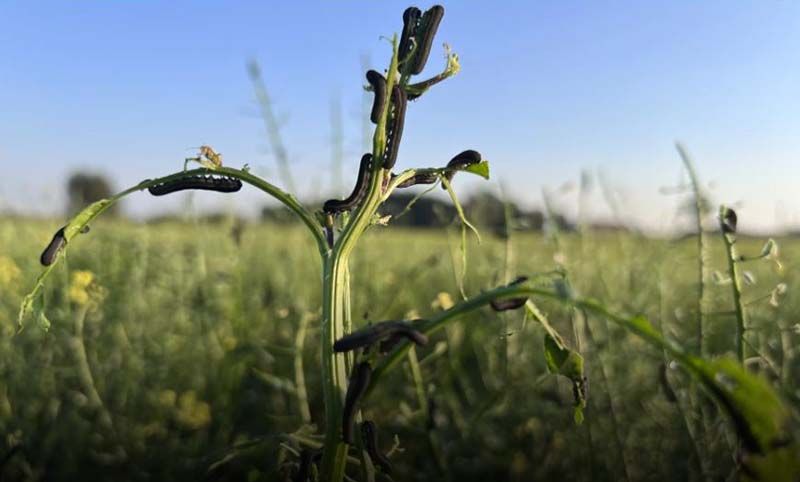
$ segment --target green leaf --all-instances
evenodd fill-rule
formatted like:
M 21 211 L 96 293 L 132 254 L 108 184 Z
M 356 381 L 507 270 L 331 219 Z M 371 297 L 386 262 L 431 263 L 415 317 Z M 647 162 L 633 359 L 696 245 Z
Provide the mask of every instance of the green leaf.
M 488 161 L 484 160 L 476 164 L 472 164 L 463 169 L 464 172 L 468 172 L 482 177 L 487 180 L 490 179 L 490 170 Z
M 580 354 L 566 347 L 558 340 L 549 334 L 546 334 L 544 340 L 544 350 L 547 367 L 550 373 L 557 374 L 569 378 L 573 384 L 574 406 L 574 412 L 573 417 L 576 424 L 579 425 L 584 421 L 583 411 L 586 405 L 587 397 L 587 379 L 584 374 L 584 359 Z

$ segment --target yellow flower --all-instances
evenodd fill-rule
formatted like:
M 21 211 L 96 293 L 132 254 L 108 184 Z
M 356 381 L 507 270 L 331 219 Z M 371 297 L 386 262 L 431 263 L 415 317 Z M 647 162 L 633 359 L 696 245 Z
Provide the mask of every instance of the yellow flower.
M 0 256 L 0 286 L 5 286 L 10 284 L 18 278 L 20 274 L 20 270 L 13 260 L 9 258 L 4 256 Z
M 190 390 L 181 394 L 178 400 L 178 404 L 176 416 L 177 422 L 185 428 L 193 430 L 201 429 L 209 425 L 211 420 L 210 405 L 203 401 L 198 400 L 194 391 Z
M 454 303 L 450 294 L 446 292 L 441 292 L 437 294 L 436 299 L 432 302 L 431 306 L 435 309 L 439 308 L 443 310 L 446 310 L 452 307 Z
M 68 296 L 71 301 L 82 306 L 88 304 L 90 300 L 89 293 L 87 289 L 94 279 L 94 274 L 90 271 L 73 271 L 69 288 Z

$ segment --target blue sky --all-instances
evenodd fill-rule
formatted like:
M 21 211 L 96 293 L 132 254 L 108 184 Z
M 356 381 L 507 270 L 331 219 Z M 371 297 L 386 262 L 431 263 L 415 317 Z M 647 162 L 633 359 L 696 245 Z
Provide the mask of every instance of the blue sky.
M 464 148 L 478 148 L 493 165 L 492 190 L 500 185 L 526 205 L 540 205 L 542 189 L 577 180 L 581 169 L 601 171 L 622 197 L 625 216 L 656 229 L 672 218 L 677 198 L 660 195 L 658 188 L 681 180 L 680 160 L 672 144 L 679 139 L 690 149 L 717 202 L 740 203 L 740 225 L 754 229 L 800 224 L 800 20 L 800 3 L 787 1 L 541 2 L 524 1 L 494 2 L 443 2 L 446 11 L 426 73 L 434 73 L 443 65 L 441 43 L 446 41 L 460 55 L 463 72 L 410 106 L 398 167 L 442 164 Z M 345 167 L 354 171 L 362 150 L 363 56 L 377 69 L 385 68 L 390 50 L 382 38 L 400 30 L 405 2 L 384 1 L 308 2 L 167 2 L 0 2 L 0 166 L 0 205 L 37 213 L 57 212 L 66 175 L 76 169 L 96 170 L 112 176 L 119 187 L 179 169 L 191 146 L 208 143 L 222 152 L 228 165 L 250 164 L 257 172 L 275 178 L 276 173 L 245 67 L 247 59 L 257 59 L 283 125 L 282 131 L 302 195 L 329 190 L 331 155 L 330 102 L 340 99 L 344 119 Z M 198 205 L 255 211 L 263 198 L 252 190 L 234 198 L 211 194 L 196 197 Z M 137 216 L 177 208 L 182 199 L 156 200 L 138 194 L 124 208 Z M 598 216 L 609 215 L 600 197 L 594 195 L 590 212 Z M 574 209 L 574 195 L 566 195 L 558 202 L 568 212 Z M 463 191 L 480 187 L 480 180 L 458 180 Z

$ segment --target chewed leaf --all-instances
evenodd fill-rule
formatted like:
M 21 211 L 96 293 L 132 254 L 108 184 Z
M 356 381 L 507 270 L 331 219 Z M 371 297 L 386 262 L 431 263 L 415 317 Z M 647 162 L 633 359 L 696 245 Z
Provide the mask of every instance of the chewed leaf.
M 482 177 L 487 180 L 490 179 L 490 170 L 488 161 L 484 160 L 476 164 L 468 165 L 462 170 Z
M 586 406 L 588 382 L 584 374 L 584 359 L 580 354 L 566 347 L 552 336 L 546 333 L 544 340 L 544 349 L 547 368 L 550 373 L 561 375 L 570 379 L 573 384 L 574 406 L 574 419 L 576 424 L 581 424 L 583 420 L 583 410 Z

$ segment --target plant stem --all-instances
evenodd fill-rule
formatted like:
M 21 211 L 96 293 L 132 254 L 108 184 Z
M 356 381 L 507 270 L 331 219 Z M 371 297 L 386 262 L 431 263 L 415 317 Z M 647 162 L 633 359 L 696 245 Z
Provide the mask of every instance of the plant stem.
M 303 362 L 303 351 L 309 317 L 308 313 L 301 316 L 300 322 L 295 335 L 295 342 L 294 365 L 296 393 L 298 405 L 303 423 L 307 424 L 311 423 L 311 416 L 308 401 L 307 390 L 305 380 Z
M 724 242 L 728 264 L 729 275 L 731 280 L 731 284 L 736 317 L 735 346 L 736 355 L 739 362 L 743 364 L 744 360 L 744 337 L 747 317 L 746 316 L 745 306 L 742 300 L 742 281 L 735 244 L 736 242 L 736 237 L 735 233 L 726 232 L 726 231 L 721 219 L 722 237 Z M 721 212 L 727 208 L 722 207 Z
M 698 316 L 697 333 L 698 353 L 702 356 L 706 356 L 705 338 L 704 340 L 705 328 L 705 287 L 704 283 L 707 278 L 706 257 L 706 247 L 707 243 L 702 221 L 703 217 L 703 209 L 704 197 L 701 191 L 699 179 L 693 163 L 684 146 L 680 143 L 676 143 L 676 147 L 687 171 L 689 175 L 693 190 L 695 226 L 697 231 L 698 269 L 697 316 Z

